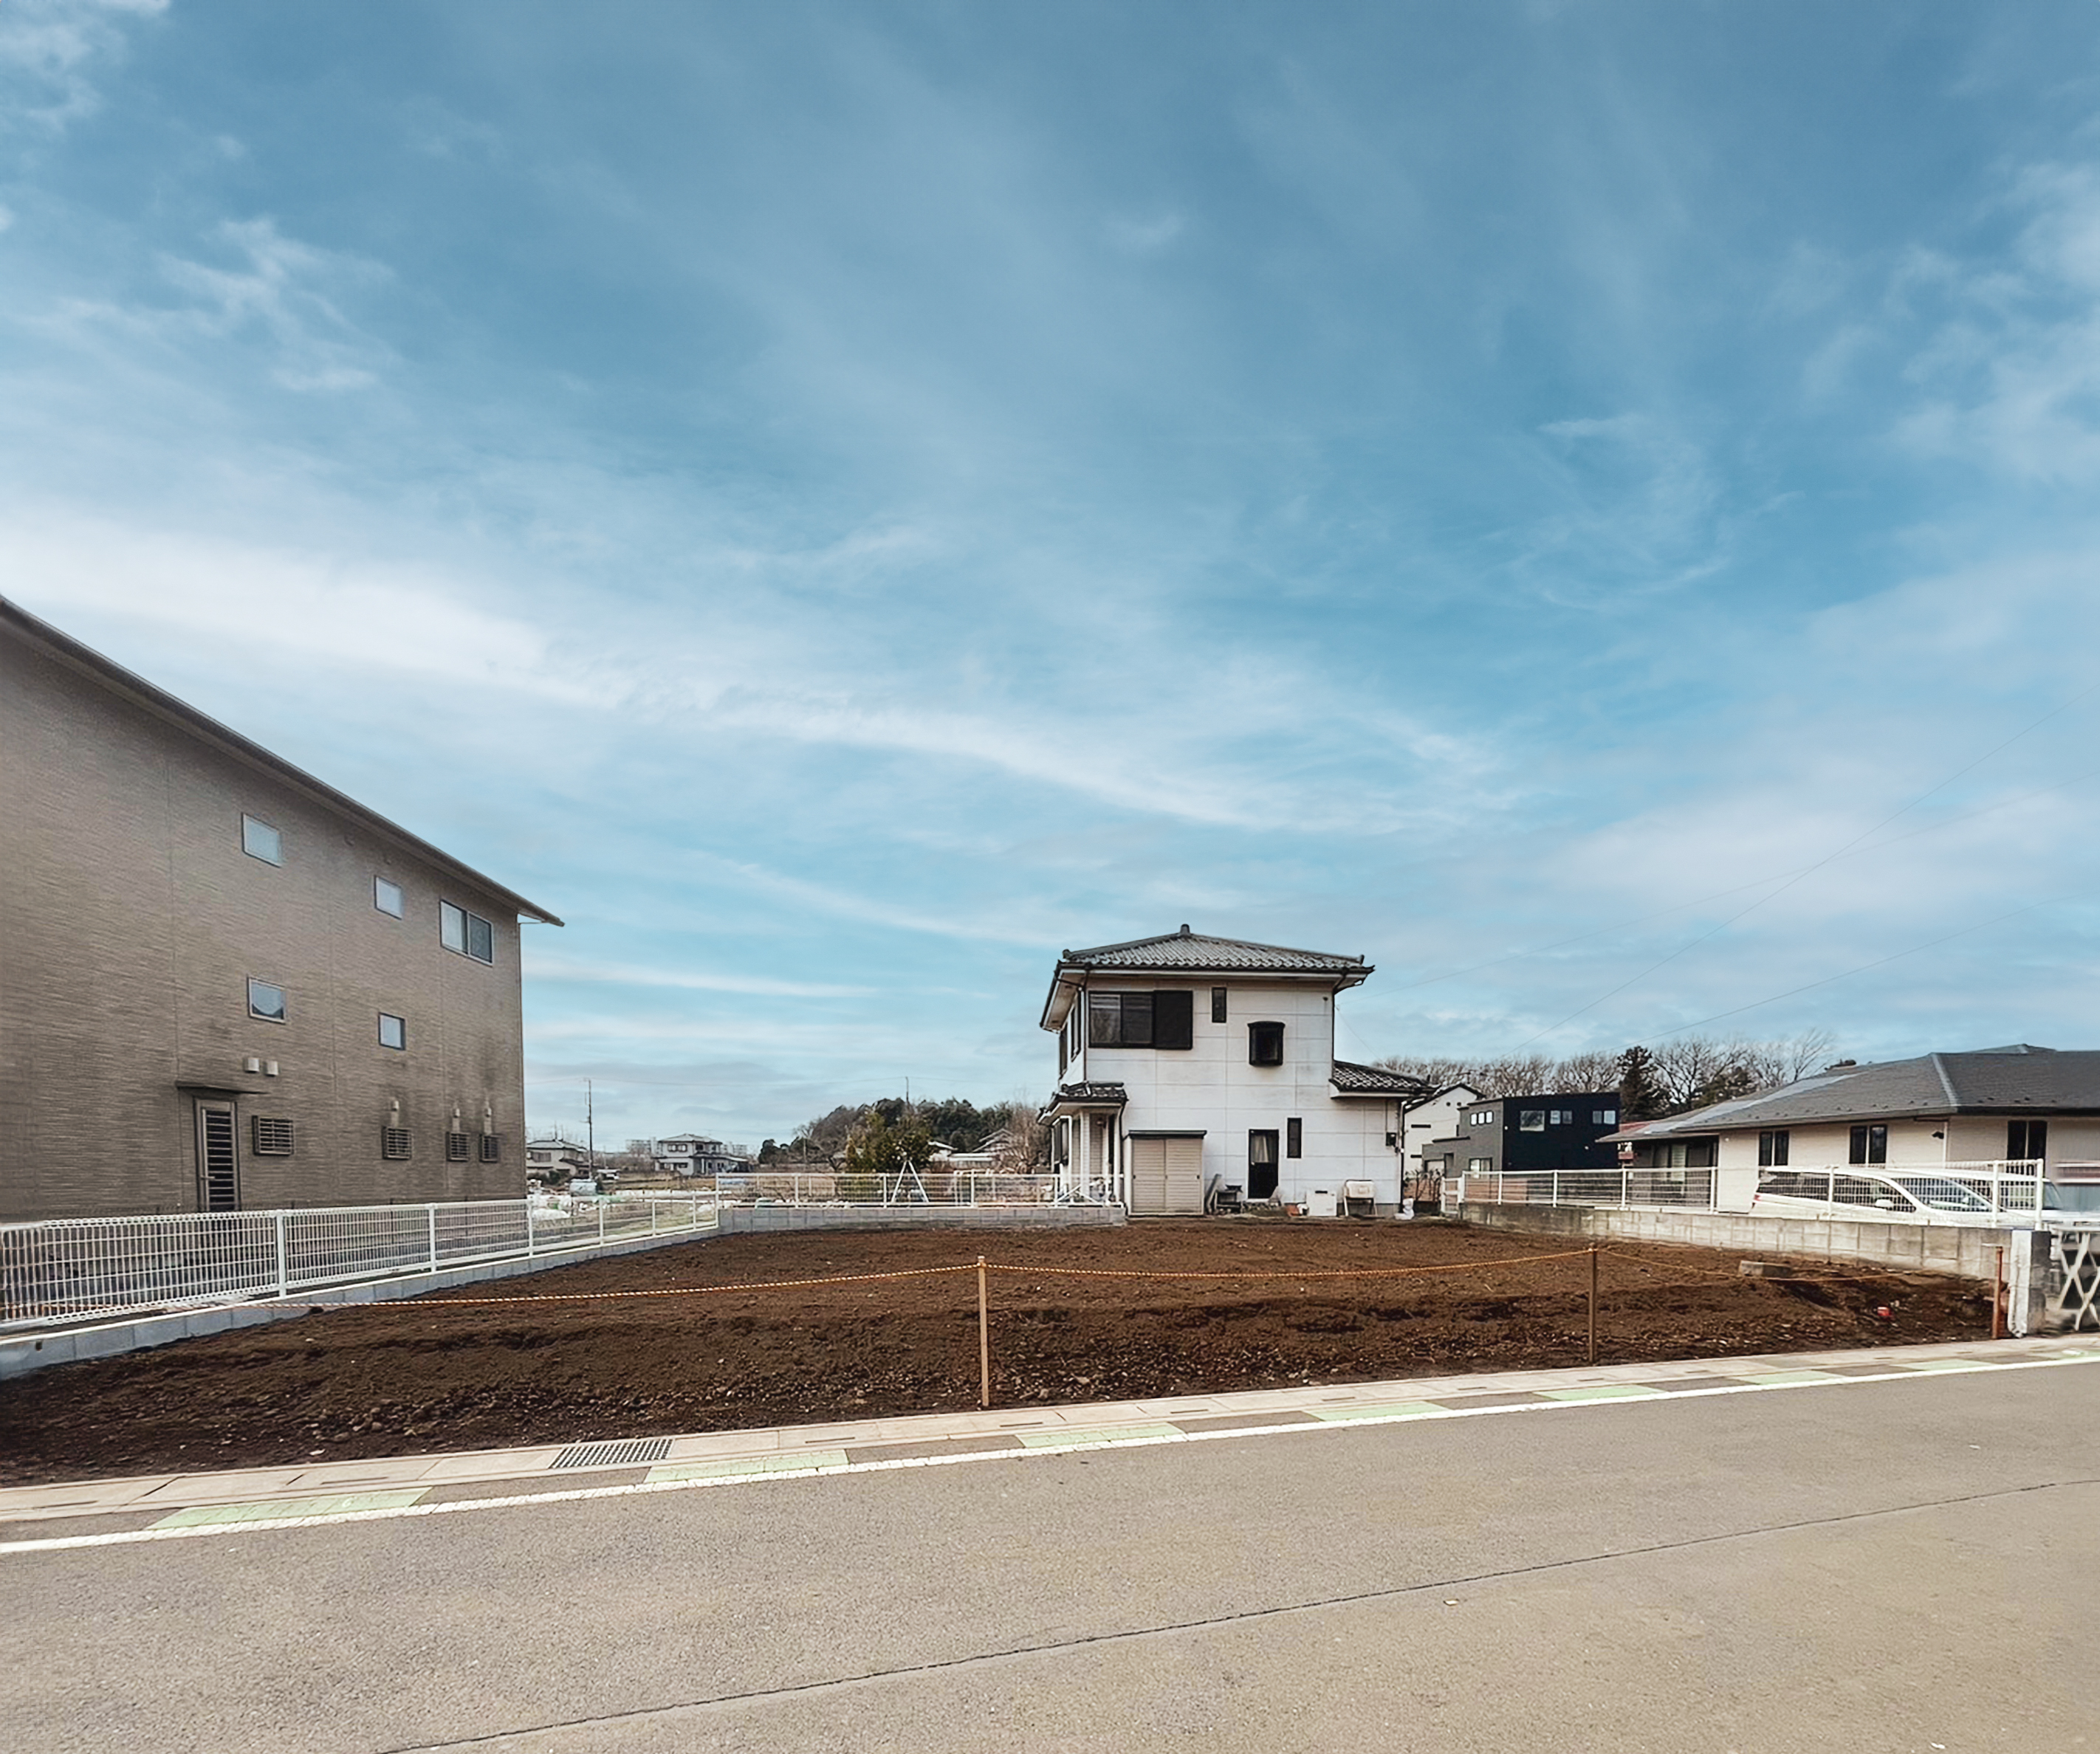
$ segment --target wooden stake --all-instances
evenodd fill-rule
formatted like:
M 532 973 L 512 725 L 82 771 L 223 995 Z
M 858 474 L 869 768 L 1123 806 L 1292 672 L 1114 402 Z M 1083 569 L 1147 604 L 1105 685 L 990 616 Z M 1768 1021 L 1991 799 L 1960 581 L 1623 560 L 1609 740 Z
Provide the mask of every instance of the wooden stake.
M 1588 1320 L 1587 1329 L 1587 1360 L 1591 1364 L 1596 1364 L 1598 1353 L 1597 1330 L 1599 1275 L 1599 1246 L 1594 1241 L 1589 1246 Z
M 991 1396 L 991 1382 L 988 1318 L 986 1263 L 983 1256 L 977 1258 L 978 1316 L 981 1376 L 981 1406 L 989 1409 Z

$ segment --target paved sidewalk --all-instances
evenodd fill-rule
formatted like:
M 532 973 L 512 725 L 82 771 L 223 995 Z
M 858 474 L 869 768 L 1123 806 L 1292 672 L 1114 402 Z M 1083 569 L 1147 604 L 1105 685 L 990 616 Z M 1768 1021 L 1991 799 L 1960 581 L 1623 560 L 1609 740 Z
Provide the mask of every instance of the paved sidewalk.
M 164 1474 L 0 1490 L 0 1553 L 207 1530 L 221 1533 L 332 1518 L 366 1518 L 514 1502 L 520 1498 L 620 1493 L 763 1478 L 970 1461 L 1339 1426 L 1551 1409 L 1608 1401 L 1739 1394 L 1950 1372 L 1985 1372 L 2100 1362 L 2100 1336 L 2072 1336 L 1425 1378 L 1057 1407 L 1008 1408 L 816 1425 L 194 1474 Z

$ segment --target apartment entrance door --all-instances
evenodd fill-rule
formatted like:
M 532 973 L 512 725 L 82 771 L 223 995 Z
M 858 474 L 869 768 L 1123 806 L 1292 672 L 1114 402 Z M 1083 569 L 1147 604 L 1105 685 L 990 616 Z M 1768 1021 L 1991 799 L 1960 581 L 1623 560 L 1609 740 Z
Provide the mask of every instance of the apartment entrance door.
M 229 1100 L 200 1098 L 195 1102 L 199 1209 L 205 1211 L 230 1211 L 240 1209 L 238 1135 L 235 1105 Z
M 1246 1197 L 1251 1201 L 1268 1200 L 1275 1195 L 1278 1183 L 1278 1131 L 1275 1130 L 1258 1130 L 1249 1131 Z

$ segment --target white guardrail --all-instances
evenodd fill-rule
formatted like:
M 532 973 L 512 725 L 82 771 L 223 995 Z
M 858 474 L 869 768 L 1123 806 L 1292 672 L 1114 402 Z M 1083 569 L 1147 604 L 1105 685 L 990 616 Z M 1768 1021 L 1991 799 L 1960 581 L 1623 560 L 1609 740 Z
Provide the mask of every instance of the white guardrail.
M 0 1329 L 288 1296 L 337 1285 L 473 1263 L 576 1250 L 655 1235 L 712 1233 L 719 1226 L 714 1200 L 691 1195 L 567 1197 L 432 1204 L 64 1219 L 0 1225 Z
M 1453 1214 L 1463 1203 L 1523 1204 L 1555 1205 L 1663 1207 L 1704 1211 L 1714 1209 L 1714 1171 L 1708 1168 L 1542 1170 L 1447 1177 L 1441 1184 L 1443 1210 Z

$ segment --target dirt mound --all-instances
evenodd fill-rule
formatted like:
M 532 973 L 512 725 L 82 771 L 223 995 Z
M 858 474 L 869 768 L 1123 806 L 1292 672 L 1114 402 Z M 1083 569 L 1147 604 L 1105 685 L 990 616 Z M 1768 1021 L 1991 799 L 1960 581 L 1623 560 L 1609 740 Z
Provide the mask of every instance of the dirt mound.
M 1433 1223 L 1337 1223 L 1246 1219 L 1139 1222 L 1121 1229 L 812 1232 L 728 1237 L 596 1262 L 412 1301 L 355 1307 L 16 1379 L 0 1397 L 0 1479 L 10 1483 L 769 1426 L 974 1407 L 977 1393 L 975 1271 L 898 1278 L 854 1278 L 995 1262 L 990 1281 L 996 1404 L 1082 1401 L 1574 1364 L 1584 1360 L 1589 1262 L 1559 1240 Z M 1600 1258 L 1599 1361 L 1619 1362 L 1980 1338 L 1989 1329 L 1988 1292 L 1964 1281 L 1915 1274 L 1798 1280 L 1741 1278 L 1736 1255 L 1700 1249 L 1612 1246 Z M 704 1289 L 814 1277 L 849 1282 L 699 1294 Z

